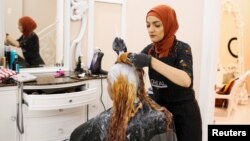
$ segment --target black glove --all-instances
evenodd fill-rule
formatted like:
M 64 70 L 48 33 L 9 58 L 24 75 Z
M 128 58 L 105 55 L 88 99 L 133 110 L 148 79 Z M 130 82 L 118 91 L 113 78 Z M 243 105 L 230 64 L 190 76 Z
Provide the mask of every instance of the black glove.
M 130 53 L 128 57 L 131 62 L 136 66 L 134 67 L 141 68 L 146 67 L 151 65 L 151 58 L 153 58 L 149 55 L 142 53 L 137 54 L 135 53 Z
M 122 52 L 127 52 L 127 48 L 125 44 L 124 40 L 118 37 L 117 36 L 114 40 L 112 45 L 113 49 L 117 54 L 118 55 Z

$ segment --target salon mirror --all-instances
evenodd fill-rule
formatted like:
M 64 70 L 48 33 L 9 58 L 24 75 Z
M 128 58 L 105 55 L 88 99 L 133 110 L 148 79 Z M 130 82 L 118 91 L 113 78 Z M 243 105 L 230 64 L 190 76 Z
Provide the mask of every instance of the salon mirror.
M 68 55 L 69 50 L 70 46 L 69 41 L 70 40 L 69 35 L 69 24 L 70 20 L 69 16 L 70 2 L 67 0 L 22 0 L 18 1 L 14 0 L 5 0 L 4 3 L 4 27 L 5 33 L 7 33 L 13 37 L 17 39 L 21 36 L 21 32 L 18 29 L 18 21 L 20 17 L 25 16 L 29 16 L 33 18 L 37 23 L 37 27 L 34 32 L 38 35 L 39 39 L 40 47 L 40 54 L 45 63 L 44 67 L 34 68 L 21 68 L 20 72 L 21 71 L 35 72 L 44 71 L 57 70 L 55 69 L 63 68 L 68 69 L 69 66 L 67 60 L 69 60 Z M 12 47 L 10 48 L 15 49 L 19 56 L 22 56 L 22 52 L 20 48 Z
M 219 60 L 217 71 L 218 69 L 218 84 L 226 83 L 230 80 L 239 76 L 244 72 L 244 48 L 243 41 L 244 37 L 243 31 L 244 26 L 244 22 L 241 15 L 241 10 L 237 2 L 230 0 L 221 0 L 221 15 L 220 36 L 220 42 L 219 53 L 219 57 L 218 62 Z
M 220 41 L 219 60 L 221 65 L 226 66 L 232 64 L 236 64 L 238 59 L 231 55 L 230 50 L 234 55 L 238 54 L 238 50 L 239 48 L 237 42 L 238 44 L 238 40 L 233 40 L 238 37 L 238 30 L 237 25 L 234 14 L 232 11 L 233 5 L 232 5 L 226 1 L 225 0 L 223 4 L 222 2 L 221 15 Z
M 221 29 L 220 42 L 221 42 L 219 58 L 219 65 L 226 66 L 234 66 L 236 74 L 241 75 L 244 71 L 244 47 L 243 43 L 244 35 L 244 22 L 242 18 L 241 11 L 239 7 L 239 3 L 235 1 L 229 0 L 222 0 L 221 17 Z

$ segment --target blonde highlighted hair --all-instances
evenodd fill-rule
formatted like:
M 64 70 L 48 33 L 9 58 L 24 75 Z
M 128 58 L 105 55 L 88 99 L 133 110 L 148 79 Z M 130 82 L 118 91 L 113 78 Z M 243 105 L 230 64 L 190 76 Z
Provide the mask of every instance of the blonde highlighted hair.
M 155 110 L 164 112 L 166 115 L 166 125 L 168 130 L 171 122 L 171 113 L 165 108 L 160 106 L 155 103 L 147 96 L 145 88 L 145 84 L 143 80 L 144 73 L 143 69 L 136 69 L 132 64 L 127 58 L 129 53 L 124 53 L 117 58 L 116 64 L 111 67 L 108 73 L 108 79 L 111 91 L 112 91 L 112 97 L 113 103 L 111 120 L 110 120 L 107 133 L 106 141 L 124 141 L 126 138 L 126 132 L 130 119 L 135 116 L 138 110 L 142 108 L 142 101 L 144 101 L 151 106 Z

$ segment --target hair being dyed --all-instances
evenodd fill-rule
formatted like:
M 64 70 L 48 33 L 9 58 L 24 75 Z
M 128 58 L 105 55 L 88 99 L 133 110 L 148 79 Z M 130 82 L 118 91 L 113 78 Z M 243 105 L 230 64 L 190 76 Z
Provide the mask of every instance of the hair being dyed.
M 144 79 L 144 73 L 143 69 L 136 69 L 127 58 L 128 52 L 118 57 L 116 64 L 111 67 L 108 74 L 108 79 L 110 83 L 111 87 L 113 104 L 112 110 L 112 114 L 107 133 L 106 141 L 124 141 L 126 138 L 126 132 L 130 119 L 135 116 L 138 110 L 142 108 L 142 104 L 141 101 L 145 101 L 148 104 L 154 109 L 158 111 L 164 112 L 166 115 L 166 129 L 168 129 L 171 122 L 171 113 L 165 108 L 158 105 L 151 100 L 146 94 Z M 135 103 L 139 98 L 139 103 L 135 105 Z

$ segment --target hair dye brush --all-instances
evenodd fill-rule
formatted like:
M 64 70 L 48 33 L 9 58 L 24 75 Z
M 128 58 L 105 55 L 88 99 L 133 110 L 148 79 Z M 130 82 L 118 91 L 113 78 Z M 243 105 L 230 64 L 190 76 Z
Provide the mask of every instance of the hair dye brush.
M 118 55 L 120 55 L 122 53 L 127 52 L 127 48 L 125 43 L 124 40 L 118 37 L 117 36 L 114 40 L 112 45 L 113 49 L 117 54 Z

